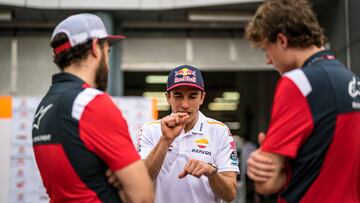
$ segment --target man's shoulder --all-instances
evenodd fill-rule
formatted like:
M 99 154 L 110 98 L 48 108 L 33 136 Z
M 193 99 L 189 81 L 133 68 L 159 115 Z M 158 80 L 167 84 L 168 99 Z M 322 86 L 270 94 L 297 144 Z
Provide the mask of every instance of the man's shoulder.
M 227 126 L 222 122 L 212 118 L 206 117 L 205 116 L 204 121 L 205 123 L 210 126 L 220 128 L 227 128 Z
M 155 120 L 147 122 L 142 126 L 145 127 L 160 127 L 160 120 Z
M 72 113 L 74 118 L 80 119 L 81 114 L 83 113 L 85 109 L 90 110 L 93 112 L 99 113 L 101 114 L 109 111 L 118 109 L 114 101 L 111 97 L 111 96 L 104 92 L 96 89 L 94 88 L 88 87 L 77 93 L 72 106 Z M 87 107 L 91 106 L 91 108 Z
M 99 95 L 104 96 L 101 98 L 112 98 L 108 94 L 102 91 L 95 88 L 89 87 L 77 86 L 69 89 L 68 89 L 62 93 L 62 98 L 66 100 L 77 100 L 77 102 L 82 101 L 82 102 L 87 101 L 88 104 L 93 99 L 94 99 Z
M 209 117 L 206 121 L 207 124 L 212 125 L 219 127 L 226 127 L 226 126 L 223 122 L 210 118 Z
M 142 130 L 148 131 L 152 131 L 161 130 L 160 121 L 161 120 L 154 120 L 152 121 L 147 122 L 142 126 Z
M 226 133 L 231 135 L 230 131 L 227 125 L 222 122 L 212 118 L 206 117 L 204 115 L 203 121 L 207 127 L 208 131 L 212 132 L 218 135 L 219 131 L 225 131 Z

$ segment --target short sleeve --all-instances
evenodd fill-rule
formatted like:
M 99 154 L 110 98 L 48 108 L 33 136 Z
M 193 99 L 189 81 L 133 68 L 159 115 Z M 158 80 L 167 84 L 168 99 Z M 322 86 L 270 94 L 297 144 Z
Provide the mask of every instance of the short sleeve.
M 310 108 L 304 92 L 304 88 L 299 87 L 300 83 L 296 83 L 288 77 L 282 77 L 279 81 L 273 103 L 270 125 L 264 142 L 261 146 L 261 150 L 278 154 L 292 158 L 295 158 L 299 149 L 310 134 L 313 128 L 313 120 Z
M 130 137 L 127 124 L 120 111 L 108 95 L 104 93 L 91 96 L 91 90 L 85 90 L 75 101 L 75 107 L 81 110 L 74 110 L 74 112 L 80 112 L 79 117 L 79 128 L 80 138 L 88 149 L 100 157 L 108 166 L 112 171 L 116 171 L 140 159 L 140 158 Z M 81 100 L 86 101 L 86 98 L 90 98 L 88 102 L 81 102 Z M 82 105 L 83 110 L 80 109 Z
M 222 139 L 220 141 L 219 145 L 219 149 L 216 155 L 215 165 L 216 164 L 218 168 L 218 172 L 233 171 L 239 173 L 239 163 L 237 154 L 236 149 L 235 142 L 228 128 L 226 127 L 225 127 L 223 132 L 221 135 Z
M 154 141 L 152 138 L 151 134 L 151 130 L 149 128 L 148 124 L 145 124 L 141 129 L 137 138 L 137 150 L 139 153 L 142 159 L 146 159 L 146 158 L 151 151 L 155 146 Z

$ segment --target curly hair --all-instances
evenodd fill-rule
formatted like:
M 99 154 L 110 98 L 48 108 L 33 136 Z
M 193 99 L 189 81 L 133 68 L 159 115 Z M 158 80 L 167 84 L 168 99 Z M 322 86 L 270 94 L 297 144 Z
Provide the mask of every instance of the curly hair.
M 307 0 L 265 0 L 263 4 L 258 9 L 255 15 L 248 24 L 245 31 L 245 37 L 251 41 L 254 45 L 258 47 L 265 42 L 276 43 L 277 35 L 280 33 L 284 34 L 287 38 L 289 47 L 298 48 L 305 48 L 313 45 L 320 47 L 324 45 L 326 39 L 313 11 L 310 4 Z
M 92 46 L 92 39 L 91 39 L 86 42 L 78 45 L 77 45 L 58 54 L 54 54 L 53 59 L 54 63 L 61 69 L 59 70 L 64 70 L 64 68 L 69 66 L 74 63 L 78 63 L 87 58 L 90 52 L 90 50 Z M 68 36 L 64 33 L 58 33 L 53 39 L 50 43 L 50 45 L 53 49 L 64 43 L 68 41 Z M 102 49 L 106 40 L 104 39 L 99 39 L 98 43 Z

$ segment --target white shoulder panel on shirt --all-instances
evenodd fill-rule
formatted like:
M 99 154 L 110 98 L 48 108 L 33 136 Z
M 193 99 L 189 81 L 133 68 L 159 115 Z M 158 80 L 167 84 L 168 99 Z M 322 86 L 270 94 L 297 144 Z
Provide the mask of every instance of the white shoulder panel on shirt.
M 304 72 L 300 69 L 295 69 L 284 74 L 284 76 L 288 78 L 295 83 L 295 84 L 299 89 L 303 95 L 305 97 L 309 95 L 311 93 L 312 89 L 311 85 L 309 81 Z
M 86 88 L 80 93 L 76 97 L 72 107 L 72 117 L 76 119 L 76 120 L 80 120 L 80 119 L 85 108 L 88 104 L 90 102 L 98 95 L 101 94 L 105 93 L 101 91 L 93 88 Z

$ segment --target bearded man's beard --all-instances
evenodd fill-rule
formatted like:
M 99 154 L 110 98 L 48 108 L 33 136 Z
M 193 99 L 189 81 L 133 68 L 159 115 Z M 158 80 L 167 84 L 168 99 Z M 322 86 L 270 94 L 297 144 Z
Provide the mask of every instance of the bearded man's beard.
M 98 67 L 96 71 L 95 81 L 97 88 L 98 89 L 105 92 L 107 90 L 108 82 L 108 67 L 107 67 L 103 51 L 100 60 Z

